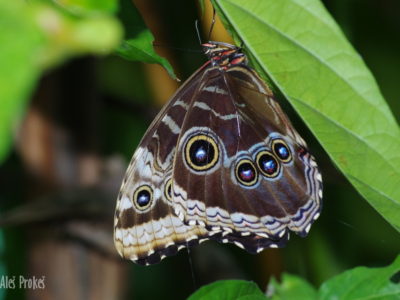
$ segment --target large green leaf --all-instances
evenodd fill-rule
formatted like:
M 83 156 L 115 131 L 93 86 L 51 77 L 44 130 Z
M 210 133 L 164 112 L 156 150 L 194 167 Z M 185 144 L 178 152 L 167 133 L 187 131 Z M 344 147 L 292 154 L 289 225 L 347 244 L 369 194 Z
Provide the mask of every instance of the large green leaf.
M 361 58 L 348 42 L 339 28 L 319 0 L 250 0 L 213 0 L 214 5 L 238 43 L 243 42 L 243 46 L 251 58 L 253 64 L 265 78 L 269 78 L 293 106 L 317 138 L 332 159 L 353 185 L 384 218 L 399 231 L 400 224 L 400 130 L 373 77 Z

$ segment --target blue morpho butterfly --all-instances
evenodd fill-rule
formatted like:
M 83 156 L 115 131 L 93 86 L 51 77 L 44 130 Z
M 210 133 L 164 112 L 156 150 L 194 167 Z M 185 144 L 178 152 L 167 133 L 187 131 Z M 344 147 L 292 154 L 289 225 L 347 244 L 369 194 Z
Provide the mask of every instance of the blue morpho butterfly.
M 247 65 L 246 57 L 237 46 L 219 42 L 210 42 L 202 46 L 209 60 L 184 83 L 156 117 L 145 134 L 131 160 L 121 187 L 116 206 L 114 236 L 115 245 L 120 255 L 140 264 L 153 264 L 185 247 L 189 247 L 209 239 L 225 243 L 233 243 L 251 253 L 258 253 L 264 249 L 284 246 L 288 240 L 290 230 L 301 236 L 306 236 L 312 223 L 321 214 L 322 180 L 313 156 L 308 152 L 307 145 L 293 127 L 275 99 L 271 90 L 252 68 Z

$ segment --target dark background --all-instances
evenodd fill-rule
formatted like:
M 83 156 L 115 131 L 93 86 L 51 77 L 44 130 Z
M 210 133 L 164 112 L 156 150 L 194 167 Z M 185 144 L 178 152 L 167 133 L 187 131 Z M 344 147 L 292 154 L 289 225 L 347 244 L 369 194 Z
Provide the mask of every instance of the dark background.
M 285 100 L 281 100 L 295 126 L 308 143 L 319 164 L 324 180 L 324 205 L 321 217 L 313 226 L 309 236 L 304 239 L 293 236 L 285 249 L 264 251 L 261 255 L 253 256 L 234 246 L 208 242 L 189 251 L 185 250 L 155 266 L 143 267 L 121 260 L 116 256 L 111 240 L 112 220 L 115 202 L 121 178 L 138 142 L 160 106 L 177 86 L 164 72 L 140 63 L 129 62 L 114 55 L 102 58 L 84 57 L 70 62 L 43 76 L 30 102 L 29 109 L 16 136 L 16 148 L 0 169 L 1 190 L 0 194 L 1 224 L 3 228 L 0 232 L 1 270 L 4 275 L 46 276 L 46 291 L 14 289 L 0 292 L 0 299 L 23 299 L 43 295 L 58 295 L 62 299 L 88 299 L 87 295 L 100 294 L 95 299 L 127 298 L 132 299 L 182 299 L 204 284 L 218 279 L 239 278 L 256 281 L 264 291 L 270 276 L 287 272 L 300 275 L 316 286 L 336 274 L 359 265 L 382 266 L 391 263 L 399 252 L 400 241 L 399 234 L 362 198 L 339 172 L 302 122 L 293 112 Z M 400 77 L 400 2 L 393 0 L 326 0 L 324 3 L 375 76 L 383 94 L 397 119 L 400 115 L 399 87 Z M 206 59 L 201 53 L 194 23 L 199 17 L 195 1 L 150 1 L 141 10 L 147 24 L 156 30 L 158 49 L 168 56 L 179 78 L 185 81 Z M 146 1 L 137 1 L 138 8 Z

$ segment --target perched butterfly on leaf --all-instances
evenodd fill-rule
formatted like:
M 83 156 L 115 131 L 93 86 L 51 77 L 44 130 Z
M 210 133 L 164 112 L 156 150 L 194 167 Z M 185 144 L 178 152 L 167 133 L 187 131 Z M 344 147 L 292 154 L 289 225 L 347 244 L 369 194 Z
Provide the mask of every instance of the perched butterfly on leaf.
M 257 253 L 266 248 L 283 247 L 288 240 L 290 230 L 301 236 L 306 236 L 314 220 L 318 218 L 321 209 L 322 180 L 313 156 L 308 152 L 307 145 L 293 127 L 275 99 L 271 90 L 248 64 L 245 56 L 238 47 L 226 43 L 210 42 L 202 46 L 209 60 L 184 83 L 156 117 L 145 134 L 132 158 L 121 187 L 116 206 L 114 230 L 114 241 L 120 255 L 140 264 L 153 264 L 185 247 L 189 247 L 209 239 L 225 243 L 233 243 L 251 253 Z

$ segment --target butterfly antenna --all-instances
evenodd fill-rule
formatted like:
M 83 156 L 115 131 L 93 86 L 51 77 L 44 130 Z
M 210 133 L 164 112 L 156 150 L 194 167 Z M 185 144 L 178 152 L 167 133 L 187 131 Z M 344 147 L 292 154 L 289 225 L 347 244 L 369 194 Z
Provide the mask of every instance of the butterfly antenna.
M 197 18 L 195 22 L 195 26 L 197 34 L 197 35 L 199 42 L 200 45 L 202 45 L 202 43 L 199 27 L 199 23 Z
M 215 21 L 216 11 L 214 7 L 213 8 L 213 15 L 211 24 L 210 29 L 208 35 L 208 41 L 212 40 L 211 39 L 211 34 L 215 24 L 216 20 Z

